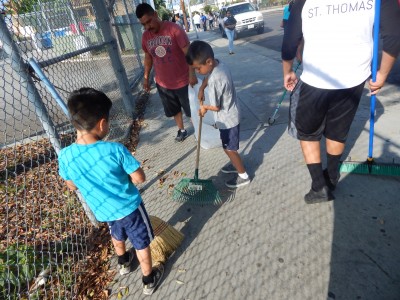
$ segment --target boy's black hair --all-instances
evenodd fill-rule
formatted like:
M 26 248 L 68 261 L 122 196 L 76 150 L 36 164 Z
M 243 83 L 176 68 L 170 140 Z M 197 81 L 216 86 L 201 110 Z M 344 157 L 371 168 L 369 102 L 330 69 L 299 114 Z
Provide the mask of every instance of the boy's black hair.
M 214 53 L 211 46 L 207 43 L 206 42 L 197 40 L 192 42 L 189 47 L 186 56 L 186 60 L 189 65 L 193 65 L 194 60 L 200 64 L 205 64 L 208 58 L 214 59 Z
M 112 107 L 112 103 L 108 96 L 102 92 L 91 88 L 86 87 L 78 89 L 72 92 L 68 99 L 68 108 L 70 115 L 71 121 L 74 127 L 79 130 L 84 130 L 88 131 L 92 130 L 101 119 L 104 118 L 108 121 L 111 107 Z
M 138 19 L 142 18 L 145 15 L 153 15 L 155 11 L 152 6 L 146 3 L 140 3 L 136 8 L 136 12 L 135 12 Z

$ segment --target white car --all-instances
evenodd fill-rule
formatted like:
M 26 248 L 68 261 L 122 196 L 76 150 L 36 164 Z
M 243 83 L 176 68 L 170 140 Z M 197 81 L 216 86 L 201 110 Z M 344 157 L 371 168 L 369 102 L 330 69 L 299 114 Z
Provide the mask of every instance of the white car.
M 259 34 L 264 33 L 264 24 L 263 15 L 250 3 L 246 2 L 242 2 L 229 5 L 221 8 L 218 19 L 219 21 L 219 28 L 223 38 L 225 37 L 225 33 L 223 25 L 223 20 L 226 16 L 226 12 L 228 9 L 237 21 L 234 38 L 236 39 L 238 34 L 249 31 L 255 31 Z

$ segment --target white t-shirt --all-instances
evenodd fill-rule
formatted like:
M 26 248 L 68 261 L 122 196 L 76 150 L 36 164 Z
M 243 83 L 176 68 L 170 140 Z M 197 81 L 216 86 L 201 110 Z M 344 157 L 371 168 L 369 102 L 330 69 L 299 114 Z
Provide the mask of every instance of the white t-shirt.
M 370 76 L 370 70 L 373 44 L 372 33 L 375 6 L 373 0 L 306 0 L 301 14 L 304 43 L 302 81 L 314 87 L 326 89 L 341 89 L 353 87 L 360 84 Z
M 202 22 L 200 21 L 201 19 L 200 15 L 196 14 L 193 16 L 193 20 L 194 24 L 199 24 Z

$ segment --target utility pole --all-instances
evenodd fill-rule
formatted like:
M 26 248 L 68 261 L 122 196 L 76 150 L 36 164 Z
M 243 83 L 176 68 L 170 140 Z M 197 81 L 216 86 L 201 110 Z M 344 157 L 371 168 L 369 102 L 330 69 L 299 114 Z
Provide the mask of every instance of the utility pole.
M 186 32 L 189 32 L 189 25 L 188 27 L 186 12 L 185 7 L 184 0 L 180 0 L 180 4 L 184 20 L 184 24 Z

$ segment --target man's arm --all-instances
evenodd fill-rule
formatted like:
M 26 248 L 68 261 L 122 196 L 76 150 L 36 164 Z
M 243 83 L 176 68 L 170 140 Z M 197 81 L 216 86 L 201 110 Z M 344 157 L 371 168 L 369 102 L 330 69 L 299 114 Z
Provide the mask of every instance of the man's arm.
M 302 23 L 301 14 L 305 1 L 306 0 L 299 0 L 294 3 L 291 9 L 290 16 L 287 22 L 287 27 L 284 33 L 284 36 L 282 44 L 282 49 L 281 51 L 283 72 L 284 86 L 287 90 L 292 91 L 297 83 L 297 77 L 292 69 L 293 65 L 293 61 L 296 56 L 300 44 L 303 36 L 302 31 Z
M 189 83 L 192 87 L 198 83 L 197 77 L 195 73 L 195 71 L 193 67 L 189 65 Z M 189 44 L 183 48 L 182 49 L 183 53 L 186 55 L 188 51 L 190 44 Z
M 149 78 L 151 69 L 152 69 L 153 64 L 153 60 L 151 56 L 148 52 L 145 52 L 144 65 L 144 76 L 143 89 L 147 92 L 151 91 L 150 90 Z
M 376 80 L 374 83 L 371 78 L 369 82 L 369 86 L 371 91 L 371 95 L 373 94 L 377 94 L 379 90 L 383 87 L 386 80 L 397 58 L 393 56 L 388 53 L 384 52 L 382 52 L 382 57 L 381 61 L 380 68 L 377 73 Z
M 383 86 L 400 52 L 400 36 L 399 32 L 400 24 L 400 4 L 395 0 L 382 1 L 381 12 L 380 35 L 383 43 L 382 48 L 383 48 L 381 61 L 379 70 L 377 71 L 376 82 L 369 81 L 369 83 L 371 94 L 376 94 Z

